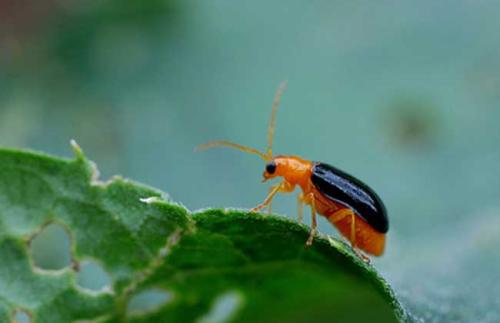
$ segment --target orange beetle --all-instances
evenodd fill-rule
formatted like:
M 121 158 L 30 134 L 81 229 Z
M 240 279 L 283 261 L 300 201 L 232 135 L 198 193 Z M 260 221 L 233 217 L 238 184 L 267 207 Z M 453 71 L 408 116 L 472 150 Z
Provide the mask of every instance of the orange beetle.
M 352 176 L 334 167 L 324 163 L 308 161 L 296 156 L 273 156 L 272 149 L 276 112 L 280 102 L 281 95 L 285 87 L 285 83 L 282 83 L 277 90 L 273 104 L 270 122 L 268 130 L 268 146 L 266 154 L 255 149 L 226 141 L 213 141 L 198 147 L 198 149 L 206 149 L 218 146 L 226 146 L 259 156 L 267 162 L 263 176 L 265 181 L 278 177 L 283 178 L 280 183 L 271 187 L 269 194 L 261 204 L 251 210 L 258 211 L 266 207 L 270 209 L 272 200 L 278 192 L 285 193 L 293 192 L 297 185 L 303 192 L 297 196 L 298 205 L 298 220 L 301 224 L 303 204 L 309 205 L 311 209 L 311 231 L 306 245 L 310 246 L 317 231 L 316 213 L 323 215 L 350 241 L 352 247 L 355 251 L 359 249 L 371 255 L 379 256 L 383 254 L 385 245 L 385 235 L 389 229 L 387 213 L 384 204 L 375 192 L 364 183 Z M 363 258 L 367 259 L 364 255 L 360 254 Z

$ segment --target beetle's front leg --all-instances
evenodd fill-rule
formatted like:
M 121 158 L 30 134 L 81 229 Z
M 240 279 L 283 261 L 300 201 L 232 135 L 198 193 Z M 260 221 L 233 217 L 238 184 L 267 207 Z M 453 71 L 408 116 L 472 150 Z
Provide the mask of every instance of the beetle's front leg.
M 268 195 L 269 194 L 273 191 L 276 186 L 282 186 L 279 188 L 279 192 L 286 193 L 288 193 L 294 191 L 295 187 L 295 185 L 293 185 L 286 181 L 284 181 L 280 183 L 281 184 L 270 186 Z M 271 214 L 272 210 L 272 201 L 270 201 L 267 208 L 268 212 L 268 214 Z
M 278 192 L 287 193 L 291 192 L 294 190 L 295 186 L 286 181 L 283 181 L 277 185 L 271 187 L 268 195 L 263 202 L 259 205 L 250 210 L 253 212 L 256 212 L 261 210 L 266 207 L 266 206 L 270 208 L 272 201 L 274 197 Z

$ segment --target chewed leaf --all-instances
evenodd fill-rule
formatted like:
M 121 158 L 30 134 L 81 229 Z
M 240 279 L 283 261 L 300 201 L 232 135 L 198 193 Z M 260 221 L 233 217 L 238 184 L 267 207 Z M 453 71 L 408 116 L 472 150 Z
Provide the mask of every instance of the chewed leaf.
M 94 165 L 86 159 L 81 149 L 74 143 L 77 156 L 75 160 L 60 159 L 37 153 L 3 149 L 0 153 L 0 321 L 9 321 L 20 311 L 28 313 L 32 322 L 65 322 L 94 320 L 101 322 L 256 322 L 286 321 L 291 322 L 346 320 L 391 322 L 408 318 L 390 288 L 373 268 L 354 256 L 343 243 L 319 237 L 310 249 L 305 247 L 308 229 L 284 218 L 237 211 L 212 210 L 191 214 L 183 207 L 164 200 L 165 193 L 121 178 L 104 183 L 98 182 Z M 44 229 L 54 223 L 67 233 L 70 264 L 51 267 L 50 257 L 43 258 L 43 244 L 38 247 L 35 262 L 30 248 L 32 241 L 43 234 Z M 92 284 L 92 272 L 105 276 L 104 284 Z M 44 268 L 54 268 L 58 270 L 45 270 L 35 267 L 44 258 Z M 87 268 L 89 263 L 98 269 L 92 271 Z M 165 300 L 160 292 L 169 294 Z
M 165 245 L 168 236 L 175 232 L 187 230 L 189 222 L 187 211 L 179 206 L 165 203 L 145 204 L 140 199 L 149 196 L 161 196 L 161 192 L 119 178 L 107 184 L 98 184 L 93 181 L 93 165 L 80 155 L 76 160 L 70 161 L 24 151 L 0 150 L 0 257 L 2 261 L 0 268 L 0 316 L 5 308 L 12 314 L 18 307 L 27 310 L 36 322 L 66 322 L 79 319 L 91 319 L 112 313 L 115 300 L 124 288 L 136 280 L 136 276 L 143 271 L 158 257 L 157 251 Z M 71 258 L 74 264 L 58 272 L 46 272 L 37 269 L 29 251 L 31 241 L 41 233 L 48 223 L 56 223 L 66 228 L 71 242 Z M 108 291 L 101 293 L 92 293 L 79 287 L 76 281 L 79 262 L 85 259 L 96 259 L 113 281 Z

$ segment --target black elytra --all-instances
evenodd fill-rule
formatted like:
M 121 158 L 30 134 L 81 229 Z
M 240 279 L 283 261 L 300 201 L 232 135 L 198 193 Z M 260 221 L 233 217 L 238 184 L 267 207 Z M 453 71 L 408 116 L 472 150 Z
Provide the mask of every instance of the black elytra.
M 351 209 L 377 231 L 381 233 L 386 233 L 389 228 L 387 213 L 386 209 L 382 201 L 376 193 L 367 185 L 358 179 L 330 165 L 323 163 L 315 162 L 312 171 L 311 181 L 318 191 L 331 200 L 347 207 Z

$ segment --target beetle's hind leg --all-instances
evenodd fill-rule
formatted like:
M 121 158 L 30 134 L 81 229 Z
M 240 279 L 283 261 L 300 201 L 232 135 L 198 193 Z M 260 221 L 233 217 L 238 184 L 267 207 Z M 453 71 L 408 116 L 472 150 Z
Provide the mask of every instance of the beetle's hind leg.
M 355 246 L 356 248 L 356 233 L 355 218 L 356 216 L 353 211 L 347 208 L 343 208 L 335 212 L 328 218 L 330 222 L 334 223 L 342 220 L 347 217 L 351 216 L 350 227 L 351 231 L 350 234 L 349 241 L 354 250 Z
M 329 217 L 329 221 L 333 223 L 340 221 L 347 217 L 351 217 L 350 226 L 350 234 L 349 241 L 354 252 L 362 259 L 369 264 L 370 259 L 357 248 L 356 241 L 356 215 L 352 210 L 347 208 L 343 208 L 335 212 Z
M 353 247 L 353 250 L 356 255 L 365 262 L 365 263 L 370 264 L 371 262 L 370 258 L 357 248 Z

